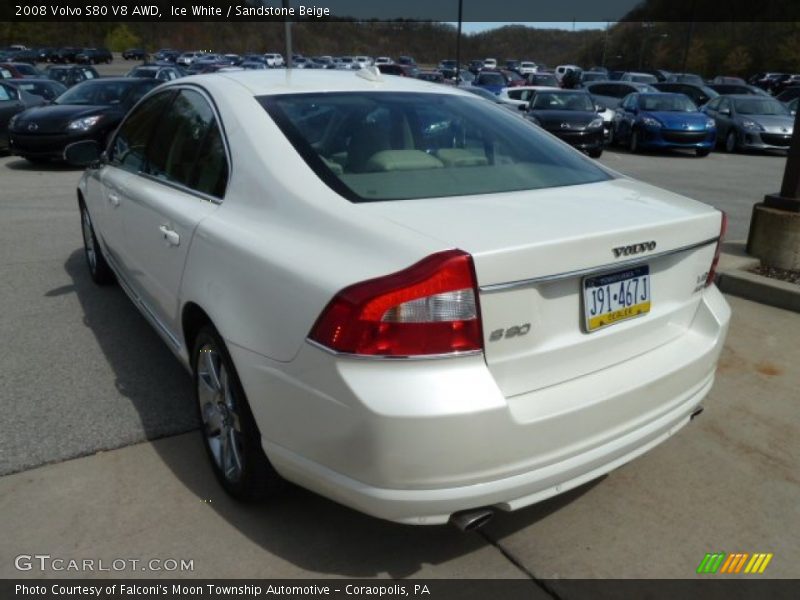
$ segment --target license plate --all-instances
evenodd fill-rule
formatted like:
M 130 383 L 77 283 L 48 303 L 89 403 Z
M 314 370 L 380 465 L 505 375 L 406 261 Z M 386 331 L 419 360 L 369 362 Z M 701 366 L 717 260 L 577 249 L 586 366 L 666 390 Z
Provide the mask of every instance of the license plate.
M 583 297 L 584 323 L 586 331 L 591 332 L 633 318 L 647 314 L 651 307 L 651 290 L 648 264 L 621 271 L 583 278 Z

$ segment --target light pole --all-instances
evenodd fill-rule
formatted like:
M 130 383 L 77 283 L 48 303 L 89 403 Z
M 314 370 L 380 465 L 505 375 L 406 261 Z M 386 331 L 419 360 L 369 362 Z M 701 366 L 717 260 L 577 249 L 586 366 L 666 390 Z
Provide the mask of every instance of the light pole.
M 461 48 L 462 21 L 463 9 L 463 0 L 458 0 L 458 17 L 457 32 L 456 55 L 455 83 L 458 87 L 460 74 L 461 54 L 460 50 Z
M 293 67 L 292 48 L 292 23 L 288 16 L 288 11 L 290 7 L 290 0 L 283 0 L 283 7 L 286 11 L 287 15 L 284 20 L 285 26 L 286 58 L 286 66 L 289 70 Z
M 747 244 L 747 253 L 760 259 L 765 266 L 794 271 L 800 270 L 800 110 L 795 116 L 792 137 L 780 192 L 765 196 L 763 203 L 754 204 Z

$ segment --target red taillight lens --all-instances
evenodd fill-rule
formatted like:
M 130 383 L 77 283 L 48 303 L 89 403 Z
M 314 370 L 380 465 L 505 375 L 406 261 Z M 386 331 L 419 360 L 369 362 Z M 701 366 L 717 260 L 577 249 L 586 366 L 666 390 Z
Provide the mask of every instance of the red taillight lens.
M 717 244 L 715 254 L 710 268 L 708 274 L 705 285 L 707 287 L 711 285 L 714 281 L 720 257 L 723 240 L 727 230 L 728 218 L 726 213 L 722 212 L 721 226 L 719 240 Z
M 459 249 L 434 254 L 402 271 L 353 285 L 341 290 L 326 307 L 311 330 L 310 339 L 334 351 L 351 354 L 381 356 L 420 356 L 482 350 L 483 346 L 475 275 L 471 256 Z

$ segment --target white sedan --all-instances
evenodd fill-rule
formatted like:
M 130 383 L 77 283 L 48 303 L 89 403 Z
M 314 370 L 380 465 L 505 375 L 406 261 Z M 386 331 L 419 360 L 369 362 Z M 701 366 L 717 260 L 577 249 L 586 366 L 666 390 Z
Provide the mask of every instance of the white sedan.
M 66 150 L 68 159 L 90 164 L 77 189 L 88 268 L 96 283 L 118 282 L 192 375 L 206 448 L 217 477 L 227 491 L 242 499 L 269 497 L 288 480 L 368 514 L 402 523 L 480 525 L 498 510 L 517 510 L 603 475 L 669 438 L 693 417 L 711 387 L 731 312 L 713 282 L 724 218 L 712 207 L 618 175 L 500 107 L 454 88 L 382 75 L 369 67 L 361 71 L 247 71 L 185 78 L 157 87 L 130 112 L 101 156 L 94 142 L 81 142 Z

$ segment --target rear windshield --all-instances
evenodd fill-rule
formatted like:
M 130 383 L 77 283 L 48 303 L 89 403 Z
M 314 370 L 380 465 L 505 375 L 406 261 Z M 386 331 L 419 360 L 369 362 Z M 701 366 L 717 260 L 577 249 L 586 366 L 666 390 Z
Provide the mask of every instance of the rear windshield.
M 592 162 L 510 111 L 479 98 L 445 94 L 360 92 L 265 96 L 258 99 L 308 165 L 335 191 L 352 201 L 396 200 L 509 192 L 582 184 L 608 180 L 612 177 Z

